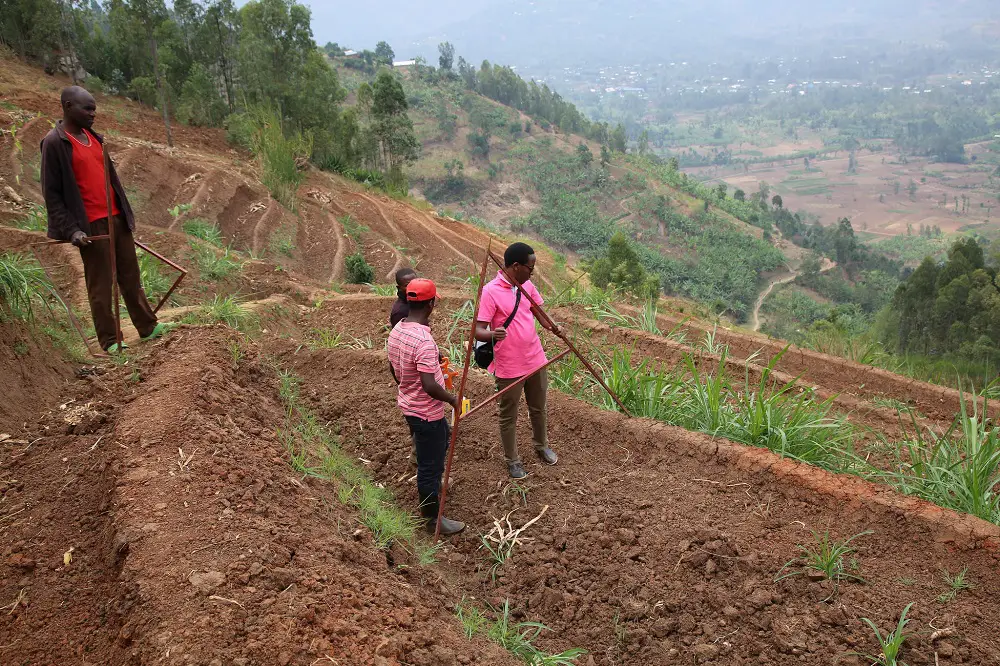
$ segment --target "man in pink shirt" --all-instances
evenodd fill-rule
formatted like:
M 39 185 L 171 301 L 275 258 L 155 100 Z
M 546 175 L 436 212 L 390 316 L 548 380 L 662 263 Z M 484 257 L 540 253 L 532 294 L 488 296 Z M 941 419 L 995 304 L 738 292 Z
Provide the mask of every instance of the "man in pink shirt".
M 390 334 L 387 347 L 391 372 L 398 385 L 397 402 L 408 424 L 416 447 L 418 495 L 427 530 L 433 534 L 439 509 L 438 495 L 450 438 L 450 430 L 446 414 L 446 404 L 451 408 L 458 408 L 458 398 L 444 389 L 444 379 L 439 360 L 439 350 L 431 334 L 429 323 L 437 296 L 435 283 L 426 279 L 414 279 L 405 287 L 410 314 L 396 324 Z M 441 517 L 440 533 L 446 537 L 464 530 L 464 523 Z
M 494 363 L 488 368 L 496 377 L 497 391 L 501 390 L 530 374 L 547 362 L 535 325 L 536 318 L 547 329 L 546 319 L 538 315 L 527 298 L 518 299 L 516 286 L 500 271 L 496 277 L 484 287 L 476 320 L 476 339 L 482 342 L 494 342 Z M 548 446 L 546 417 L 547 371 L 542 370 L 525 381 L 521 386 L 506 393 L 499 399 L 501 437 L 510 477 L 516 479 L 527 476 L 519 455 L 516 438 L 517 414 L 522 391 L 525 395 L 532 427 L 534 448 L 541 461 L 549 465 L 555 465 L 559 456 Z M 505 270 L 539 306 L 543 303 L 542 297 L 530 280 L 534 270 L 536 259 L 533 249 L 525 243 L 517 242 L 509 246 L 504 253 Z M 503 326 L 513 311 L 514 315 L 508 326 Z

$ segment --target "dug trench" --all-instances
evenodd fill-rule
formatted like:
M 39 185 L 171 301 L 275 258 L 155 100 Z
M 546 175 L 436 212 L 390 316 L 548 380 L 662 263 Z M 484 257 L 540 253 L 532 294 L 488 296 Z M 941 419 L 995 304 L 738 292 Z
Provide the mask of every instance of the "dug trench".
M 542 622 L 553 630 L 538 641 L 551 653 L 575 646 L 588 649 L 587 664 L 710 663 L 864 663 L 851 653 L 877 653 L 878 644 L 860 618 L 869 617 L 881 627 L 894 626 L 903 608 L 912 601 L 906 663 L 996 663 L 1000 655 L 994 624 L 1000 610 L 1000 527 L 954 513 L 851 477 L 839 476 L 780 459 L 766 450 L 752 449 L 664 425 L 605 412 L 553 391 L 549 395 L 549 437 L 562 456 L 557 467 L 529 464 L 531 475 L 518 491 L 506 478 L 493 410 L 464 425 L 457 446 L 448 514 L 471 525 L 441 556 L 443 570 L 457 579 L 467 594 L 497 606 L 509 598 L 520 617 Z M 303 395 L 323 418 L 337 426 L 347 449 L 370 463 L 370 470 L 405 502 L 417 503 L 408 464 L 409 436 L 394 404 L 394 388 L 381 351 L 310 350 L 286 343 L 276 356 L 304 380 Z M 871 530 L 851 543 L 858 547 L 849 565 L 865 582 L 842 581 L 838 586 L 801 576 L 775 581 L 783 566 L 826 529 L 837 540 Z M 525 541 L 493 575 L 480 537 L 508 515 L 516 528 L 547 508 L 546 512 L 527 532 Z M 942 570 L 956 572 L 967 565 L 977 586 L 945 603 Z M 470 379 L 470 394 L 480 400 L 490 392 L 489 380 L 475 372 Z M 530 455 L 526 413 L 521 414 L 519 436 L 524 456 Z
M 86 381 L 73 382 L 63 403 L 13 438 L 3 441 L 0 588 L 0 664 L 311 664 L 316 662 L 363 664 L 515 664 L 509 654 L 483 639 L 467 640 L 450 608 L 462 597 L 443 567 L 391 566 L 330 485 L 296 475 L 277 434 L 286 425 L 275 372 L 256 361 L 254 347 L 228 330 L 184 328 L 149 351 Z M 237 348 L 249 357 L 236 365 Z

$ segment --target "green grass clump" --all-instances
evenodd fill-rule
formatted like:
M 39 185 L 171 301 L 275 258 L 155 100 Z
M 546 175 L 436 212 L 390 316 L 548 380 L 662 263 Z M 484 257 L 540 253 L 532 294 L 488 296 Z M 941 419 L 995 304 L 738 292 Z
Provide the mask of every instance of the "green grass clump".
M 160 298 L 168 291 L 172 284 L 170 278 L 164 274 L 157 259 L 144 251 L 138 254 L 138 261 L 140 272 L 140 278 L 144 291 L 151 300 L 156 301 Z
M 261 180 L 275 198 L 288 209 L 294 211 L 296 207 L 296 192 L 305 176 L 304 172 L 299 170 L 299 162 L 305 162 L 312 151 L 312 140 L 296 132 L 286 136 L 282 128 L 281 118 L 278 110 L 268 107 L 259 106 L 248 109 L 246 116 L 250 126 L 249 139 L 251 149 L 257 159 L 261 169 Z
M 372 284 L 368 284 L 373 294 L 380 296 L 395 296 L 397 292 L 396 284 Z
M 346 257 L 346 265 L 347 271 L 346 275 L 348 283 L 357 284 L 369 284 L 373 282 L 375 278 L 375 273 L 373 268 L 366 260 L 364 256 L 361 252 L 357 252 Z
M 779 571 L 775 582 L 798 575 L 807 575 L 811 572 L 821 575 L 824 580 L 832 580 L 836 583 L 843 580 L 865 581 L 859 575 L 848 573 L 845 558 L 855 553 L 856 549 L 848 545 L 854 540 L 872 533 L 867 531 L 853 535 L 842 541 L 832 540 L 828 530 L 821 534 L 813 532 L 814 544 L 797 546 L 801 556 L 788 561 Z M 788 567 L 798 566 L 798 569 L 784 573 Z
M 492 619 L 480 609 L 463 601 L 456 609 L 456 614 L 463 626 L 465 634 L 470 639 L 477 635 L 482 635 L 501 647 L 524 663 L 533 666 L 571 666 L 577 663 L 577 659 L 587 654 L 586 650 L 579 648 L 573 648 L 557 654 L 546 653 L 535 646 L 534 641 L 545 631 L 550 631 L 545 625 L 538 622 L 517 622 L 512 619 L 509 600 L 505 600 L 502 609 L 489 609 L 494 617 Z
M 953 576 L 946 568 L 943 572 L 943 577 L 945 582 L 948 587 L 947 591 L 938 597 L 938 601 L 943 603 L 954 600 L 960 592 L 971 589 L 975 586 L 972 581 L 968 577 L 968 565 Z
M 279 254 L 288 257 L 292 257 L 295 250 L 295 244 L 294 239 L 290 233 L 274 233 L 269 240 L 269 249 L 272 254 Z
M 199 315 L 201 320 L 210 323 L 222 323 L 232 328 L 246 332 L 254 330 L 259 324 L 259 317 L 236 297 L 231 295 L 224 296 L 216 295 L 212 301 L 201 308 Z
M 909 622 L 907 615 L 913 604 L 911 601 L 903 610 L 895 628 L 883 635 L 876 624 L 868 618 L 861 618 L 872 630 L 879 644 L 879 654 L 850 653 L 856 656 L 860 656 L 872 661 L 873 666 L 906 666 L 900 658 L 903 645 L 908 635 L 904 629 Z
M 35 260 L 24 255 L 7 252 L 0 255 L 0 317 L 7 315 L 23 321 L 33 320 L 34 316 L 34 309 L 37 304 L 46 302 L 46 298 L 53 293 L 53 287 L 41 266 Z
M 989 387 L 981 393 L 972 392 L 971 401 L 967 401 L 965 391 L 960 392 L 961 410 L 952 426 L 941 436 L 930 430 L 922 432 L 911 413 L 915 435 L 912 440 L 892 445 L 896 458 L 892 471 L 873 468 L 869 472 L 872 478 L 886 482 L 901 492 L 923 498 L 940 506 L 971 514 L 1000 525 L 1000 429 L 987 419 Z M 979 411 L 979 399 L 983 399 L 983 411 Z M 972 404 L 971 413 L 967 402 Z
M 214 224 L 202 218 L 194 218 L 183 223 L 182 228 L 185 233 L 217 247 L 222 247 L 223 243 L 222 235 L 220 229 Z
M 44 207 L 36 203 L 31 202 L 29 206 L 27 214 L 21 218 L 17 218 L 12 222 L 13 226 L 19 229 L 31 231 L 46 232 L 48 228 L 47 215 Z
M 190 244 L 192 251 L 192 256 L 197 266 L 200 276 L 213 281 L 223 280 L 242 268 L 242 263 L 237 260 L 229 248 L 223 249 L 220 254 L 218 249 L 207 243 L 192 240 Z

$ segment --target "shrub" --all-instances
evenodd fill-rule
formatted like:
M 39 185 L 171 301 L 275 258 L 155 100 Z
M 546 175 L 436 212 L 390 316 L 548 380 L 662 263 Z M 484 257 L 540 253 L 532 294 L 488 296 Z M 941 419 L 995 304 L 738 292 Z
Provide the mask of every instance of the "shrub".
M 248 110 L 251 130 L 250 138 L 252 150 L 259 163 L 262 173 L 261 179 L 274 198 L 291 210 L 295 210 L 296 191 L 305 176 L 299 170 L 299 162 L 307 160 L 312 148 L 311 139 L 298 133 L 294 133 L 286 137 L 277 111 L 268 107 L 255 107 Z
M 373 283 L 375 279 L 375 273 L 373 268 L 366 260 L 364 256 L 361 252 L 350 255 L 346 258 L 347 279 L 349 283 L 358 284 L 366 284 Z
M 33 307 L 36 301 L 44 301 L 44 297 L 52 293 L 52 286 L 42 268 L 33 260 L 24 255 L 5 253 L 0 255 L 0 315 L 8 313 L 19 319 L 26 320 L 33 318 Z

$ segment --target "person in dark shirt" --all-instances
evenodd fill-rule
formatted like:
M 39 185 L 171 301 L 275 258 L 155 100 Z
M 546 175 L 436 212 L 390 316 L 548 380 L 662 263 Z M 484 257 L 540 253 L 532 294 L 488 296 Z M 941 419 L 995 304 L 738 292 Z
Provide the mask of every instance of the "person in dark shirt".
M 395 275 L 397 287 L 397 299 L 393 304 L 390 314 L 390 329 L 394 328 L 398 322 L 408 316 L 410 310 L 406 295 L 406 288 L 409 283 L 418 276 L 416 272 L 413 268 L 406 267 L 398 270 Z
M 41 141 L 41 183 L 47 211 L 49 238 L 69 242 L 80 249 L 87 293 L 98 341 L 105 352 L 118 353 L 127 347 L 117 339 L 117 323 L 113 313 L 111 250 L 109 241 L 92 241 L 90 236 L 107 236 L 110 225 L 114 226 L 117 282 L 130 317 L 142 340 L 156 339 L 169 331 L 174 325 L 159 323 L 143 289 L 133 239 L 135 217 L 113 164 L 106 156 L 103 136 L 92 131 L 97 107 L 94 97 L 82 87 L 72 86 L 62 90 L 60 101 L 64 116 Z M 109 207 L 106 188 L 110 184 L 111 203 Z

